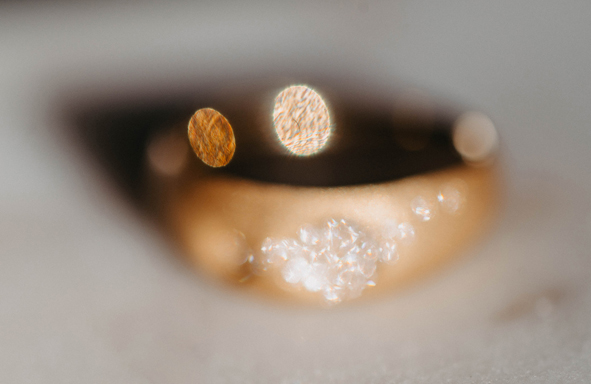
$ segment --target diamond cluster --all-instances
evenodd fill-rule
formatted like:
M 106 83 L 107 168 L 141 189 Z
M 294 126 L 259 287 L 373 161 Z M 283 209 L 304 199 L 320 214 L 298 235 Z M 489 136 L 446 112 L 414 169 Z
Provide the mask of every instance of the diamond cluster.
M 330 219 L 320 226 L 305 225 L 298 230 L 297 238 L 266 238 L 261 247 L 264 269 L 275 268 L 280 269 L 282 278 L 288 283 L 305 289 L 311 292 L 320 292 L 328 303 L 336 303 L 359 296 L 366 287 L 375 285 L 374 280 L 378 262 L 393 263 L 398 260 L 398 246 L 397 241 L 414 233 L 407 223 L 398 226 L 386 236 L 373 236 L 363 231 L 359 227 L 344 220 Z
M 415 236 L 415 229 L 410 222 L 398 222 L 391 220 L 382 223 L 377 232 L 365 230 L 358 226 L 343 219 L 330 219 L 318 226 L 307 224 L 299 228 L 296 238 L 279 238 L 267 237 L 263 242 L 259 253 L 248 252 L 248 260 L 254 273 L 258 274 L 272 269 L 279 272 L 284 281 L 296 287 L 321 294 L 328 303 L 337 303 L 360 296 L 366 287 L 375 286 L 376 270 L 379 263 L 393 264 L 399 260 L 399 246 L 411 243 Z M 441 186 L 436 198 L 417 196 L 411 201 L 410 208 L 420 222 L 430 222 L 440 207 L 446 213 L 455 214 L 462 208 L 466 197 L 456 188 L 462 185 L 461 181 L 455 181 Z

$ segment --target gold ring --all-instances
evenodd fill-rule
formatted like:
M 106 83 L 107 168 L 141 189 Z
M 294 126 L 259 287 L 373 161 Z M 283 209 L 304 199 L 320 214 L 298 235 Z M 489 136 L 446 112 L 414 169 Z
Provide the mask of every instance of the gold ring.
M 164 196 L 161 211 L 170 231 L 180 243 L 192 264 L 208 274 L 238 286 L 240 290 L 307 303 L 333 304 L 373 295 L 403 284 L 461 254 L 461 250 L 482 234 L 494 213 L 498 198 L 498 173 L 495 162 L 499 139 L 492 123 L 484 114 L 475 112 L 451 113 L 436 106 L 422 94 L 396 94 L 377 101 L 348 92 L 339 92 L 333 87 L 314 87 L 299 84 L 285 87 L 268 87 L 224 97 L 213 97 L 194 114 L 189 123 L 189 140 L 196 155 Z

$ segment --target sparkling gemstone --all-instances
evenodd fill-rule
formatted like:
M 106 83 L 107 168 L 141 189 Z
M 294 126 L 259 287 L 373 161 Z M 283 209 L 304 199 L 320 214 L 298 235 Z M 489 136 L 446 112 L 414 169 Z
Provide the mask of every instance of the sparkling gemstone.
M 347 298 L 351 299 L 354 298 L 359 297 L 367 285 L 367 278 L 357 271 L 353 274 L 352 274 L 349 282 L 347 286 L 348 290 L 347 291 Z
M 418 196 L 411 201 L 411 208 L 416 215 L 423 221 L 429 221 L 432 217 L 434 212 L 433 205 L 421 196 Z
M 282 270 L 282 275 L 286 282 L 293 284 L 296 284 L 306 277 L 307 277 L 310 271 L 310 265 L 306 259 L 298 257 L 288 261 L 285 265 Z
M 437 196 L 437 198 L 443 209 L 449 213 L 454 213 L 458 211 L 463 201 L 463 197 L 458 189 L 451 185 L 444 185 L 441 189 Z
M 316 292 L 322 289 L 328 285 L 327 277 L 327 273 L 328 267 L 324 264 L 316 263 L 311 266 L 309 273 L 304 277 L 303 282 L 304 287 L 309 291 Z
M 270 250 L 274 248 L 272 247 L 275 245 L 276 239 L 272 239 L 274 238 L 267 237 L 263 242 L 261 248 L 262 252 L 266 253 L 271 251 Z
M 347 253 L 342 259 L 343 263 L 350 266 L 353 266 L 357 264 L 359 256 L 357 253 Z
M 415 236 L 415 234 L 414 227 L 409 223 L 403 222 L 405 223 L 400 223 L 398 226 L 398 231 L 397 238 L 402 241 L 407 243 L 413 240 Z
M 329 286 L 324 289 L 323 294 L 324 297 L 327 302 L 335 304 L 341 302 L 343 299 L 344 294 L 344 290 L 341 287 L 337 286 Z
M 298 235 L 300 240 L 303 244 L 310 245 L 316 245 L 320 243 L 322 235 L 322 231 L 317 228 L 310 225 L 303 225 L 298 231 Z
M 335 281 L 337 286 L 338 285 L 342 287 L 348 287 L 357 272 L 354 268 L 343 268 L 338 274 L 336 281 Z
M 360 272 L 367 278 L 371 278 L 374 274 L 376 272 L 377 264 L 376 266 L 376 261 L 374 259 L 366 258 L 361 258 L 358 263 L 358 267 Z
M 373 244 L 371 245 L 363 248 L 364 256 L 365 258 L 373 260 L 377 260 L 379 252 L 379 247 L 378 247 Z
M 284 263 L 289 258 L 290 254 L 290 249 L 288 244 L 288 240 L 282 239 L 270 238 L 266 238 L 263 243 L 261 250 L 265 256 L 263 260 L 263 264 L 270 265 L 279 265 Z
M 320 226 L 304 225 L 297 231 L 296 238 L 266 238 L 261 247 L 262 257 L 268 266 L 281 266 L 281 275 L 285 281 L 311 292 L 320 292 L 328 303 L 336 303 L 359 296 L 366 287 L 375 285 L 377 262 L 395 262 L 398 257 L 396 239 L 411 239 L 414 235 L 414 230 L 410 224 L 392 222 L 390 237 L 379 236 L 379 242 L 370 232 L 365 232 L 357 226 L 344 220 L 330 219 Z
M 397 244 L 394 239 L 389 239 L 382 242 L 380 249 L 380 256 L 379 260 L 385 263 L 392 264 L 399 260 L 398 249 Z

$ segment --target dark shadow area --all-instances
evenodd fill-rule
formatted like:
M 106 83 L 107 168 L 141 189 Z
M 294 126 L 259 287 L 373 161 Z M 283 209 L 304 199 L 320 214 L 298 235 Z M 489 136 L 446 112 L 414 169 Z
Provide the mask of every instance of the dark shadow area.
M 330 108 L 333 136 L 326 151 L 310 157 L 298 157 L 281 150 L 275 138 L 271 118 L 274 91 L 290 85 L 279 80 L 248 88 L 242 83 L 236 90 L 229 87 L 204 87 L 197 96 L 184 94 L 122 100 L 118 98 L 83 103 L 69 102 L 66 116 L 74 130 L 74 136 L 112 177 L 128 197 L 135 201 L 141 200 L 146 191 L 144 182 L 146 150 L 150 140 L 154 135 L 167 131 L 176 130 L 186 137 L 187 123 L 197 109 L 209 107 L 220 111 L 231 122 L 236 138 L 236 153 L 228 166 L 216 169 L 205 169 L 197 157 L 191 154 L 189 170 L 210 173 L 228 174 L 266 182 L 305 186 L 338 186 L 386 182 L 414 175 L 438 170 L 459 164 L 463 161 L 452 143 L 452 124 L 456 117 L 454 113 L 435 107 L 427 111 L 410 109 L 396 112 L 394 106 L 400 104 L 400 96 L 395 93 L 376 102 L 367 96 L 370 91 L 364 89 L 356 91 L 349 86 L 341 90 L 338 82 L 327 84 L 319 83 L 319 93 L 324 91 Z

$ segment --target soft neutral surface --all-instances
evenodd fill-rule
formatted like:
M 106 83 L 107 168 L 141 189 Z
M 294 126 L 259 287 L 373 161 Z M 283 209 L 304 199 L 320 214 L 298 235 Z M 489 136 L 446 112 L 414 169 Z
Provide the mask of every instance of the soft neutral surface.
M 591 376 L 591 109 L 591 1 L 511 1 L 295 2 L 291 4 L 226 2 L 148 5 L 80 2 L 0 4 L 0 382 L 11 383 L 467 383 L 588 383 Z M 503 139 L 507 196 L 496 231 L 469 257 L 387 299 L 328 311 L 283 308 L 237 295 L 190 273 L 175 257 L 154 229 L 144 224 L 65 139 L 54 110 L 56 95 L 71 86 L 95 90 L 129 86 L 167 87 L 189 73 L 199 77 L 251 70 L 272 65 L 320 71 L 360 71 L 385 81 L 415 84 L 487 112 L 495 120 Z

